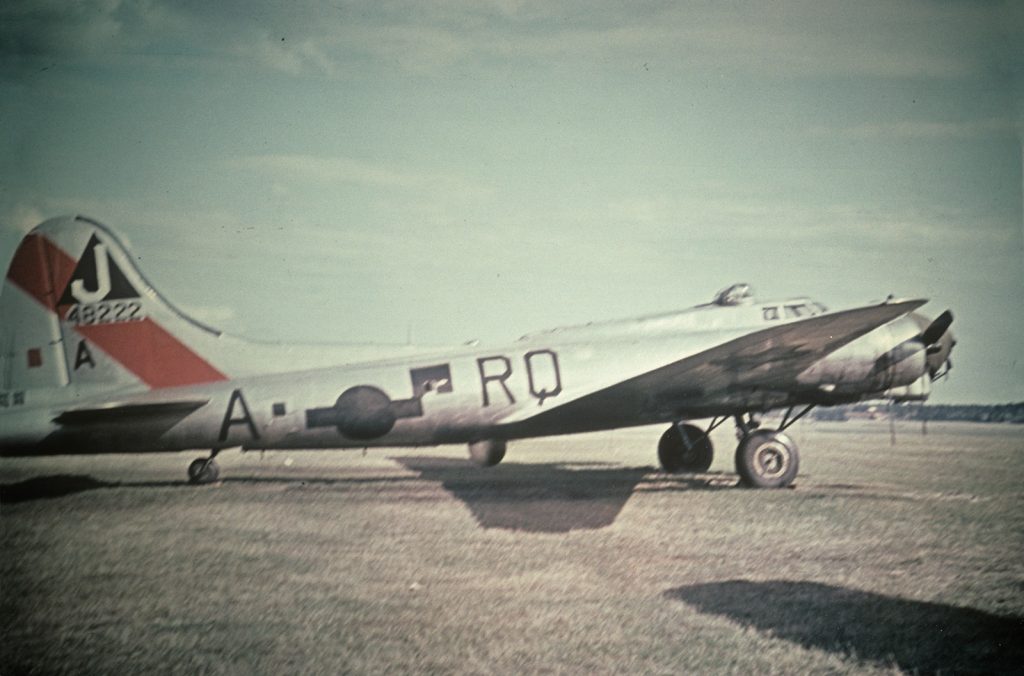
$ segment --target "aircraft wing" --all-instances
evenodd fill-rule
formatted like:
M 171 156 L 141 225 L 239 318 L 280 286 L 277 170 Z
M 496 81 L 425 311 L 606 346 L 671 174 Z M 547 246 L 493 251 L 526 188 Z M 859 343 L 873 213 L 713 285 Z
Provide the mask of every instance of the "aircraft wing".
M 739 392 L 790 391 L 796 386 L 796 376 L 820 359 L 875 329 L 923 305 L 926 300 L 913 300 L 884 304 L 831 313 L 751 332 L 637 376 L 586 392 L 539 411 L 535 409 L 521 412 L 503 420 L 514 434 L 520 426 L 532 433 L 547 429 L 573 431 L 574 421 L 601 420 L 610 428 L 646 420 L 657 421 L 686 408 L 698 409 L 713 397 Z

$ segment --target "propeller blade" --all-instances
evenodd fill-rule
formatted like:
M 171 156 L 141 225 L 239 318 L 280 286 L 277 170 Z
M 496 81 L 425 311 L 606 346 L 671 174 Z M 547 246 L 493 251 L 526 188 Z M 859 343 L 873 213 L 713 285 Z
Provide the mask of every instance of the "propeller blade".
M 948 309 L 933 321 L 925 330 L 921 336 L 921 340 L 927 347 L 936 344 L 939 340 L 947 331 L 953 320 L 952 314 Z

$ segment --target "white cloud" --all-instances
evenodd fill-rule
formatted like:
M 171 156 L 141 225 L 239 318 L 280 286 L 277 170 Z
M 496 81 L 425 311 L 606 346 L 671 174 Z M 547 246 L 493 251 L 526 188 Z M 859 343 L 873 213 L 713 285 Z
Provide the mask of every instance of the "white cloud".
M 247 63 L 282 72 L 338 76 L 369 65 L 398 68 L 412 74 L 444 74 L 453 64 L 473 70 L 516 59 L 550 67 L 566 61 L 615 63 L 635 67 L 648 62 L 667 70 L 738 70 L 766 75 L 848 74 L 890 77 L 960 77 L 977 73 L 1000 61 L 1013 61 L 1012 34 L 1003 34 L 998 9 L 984 4 L 911 2 L 894 5 L 886 0 L 853 4 L 842 2 L 729 3 L 693 2 L 685 4 L 554 3 L 502 0 L 486 3 L 456 0 L 440 3 L 395 2 L 366 5 L 359 3 L 187 3 L 160 1 L 86 0 L 80 3 L 20 2 L 0 11 L 0 54 L 12 56 L 83 56 L 117 53 L 189 54 L 209 59 Z
M 250 59 L 272 70 L 294 75 L 305 73 L 315 73 L 333 77 L 339 72 L 339 64 L 328 52 L 329 45 L 326 41 L 309 38 L 287 40 L 265 33 L 258 33 L 233 42 L 231 49 L 241 59 Z
M 678 237 L 672 233 L 685 233 L 686 238 L 718 243 L 757 242 L 770 245 L 783 241 L 795 241 L 810 244 L 846 246 L 857 249 L 898 251 L 925 248 L 946 248 L 952 250 L 981 247 L 993 250 L 1003 248 L 1021 249 L 1024 244 L 1020 231 L 1004 223 L 978 220 L 976 215 L 958 211 L 907 209 L 895 211 L 850 204 L 810 204 L 779 199 L 747 198 L 719 195 L 696 198 L 671 197 L 637 198 L 611 201 L 602 209 L 588 210 L 579 216 L 583 221 L 598 222 L 602 218 L 629 226 L 634 237 L 644 235 L 669 239 Z
M 276 190 L 287 190 L 286 185 L 295 183 L 332 184 L 350 184 L 368 187 L 436 192 L 440 191 L 449 196 L 461 196 L 484 195 L 490 192 L 487 188 L 469 179 L 456 175 L 433 172 L 422 173 L 395 168 L 354 158 L 337 156 L 325 157 L 302 154 L 269 154 L 236 158 L 226 163 L 233 169 L 259 172 L 272 176 Z
M 0 220 L 8 230 L 12 230 L 19 234 L 23 235 L 27 233 L 34 227 L 42 222 L 46 217 L 42 211 L 36 206 L 22 203 L 18 203 L 4 209 L 0 216 Z
M 1016 133 L 1017 123 L 1009 117 L 992 117 L 982 119 L 954 121 L 912 120 L 884 123 L 868 123 L 846 126 L 815 125 L 808 130 L 814 136 L 840 137 L 865 140 L 872 139 L 903 138 L 972 138 L 997 135 L 1012 135 Z

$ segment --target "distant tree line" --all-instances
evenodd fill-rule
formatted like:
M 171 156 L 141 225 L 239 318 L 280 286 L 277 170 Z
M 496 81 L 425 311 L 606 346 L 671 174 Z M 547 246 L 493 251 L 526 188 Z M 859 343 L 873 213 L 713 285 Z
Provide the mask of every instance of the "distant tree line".
M 865 419 L 889 417 L 900 420 L 994 422 L 1024 424 L 1024 402 L 988 405 L 972 404 L 945 404 L 931 405 L 909 402 L 890 406 L 884 403 L 861 403 L 814 409 L 809 416 L 817 420 L 842 421 L 850 419 Z

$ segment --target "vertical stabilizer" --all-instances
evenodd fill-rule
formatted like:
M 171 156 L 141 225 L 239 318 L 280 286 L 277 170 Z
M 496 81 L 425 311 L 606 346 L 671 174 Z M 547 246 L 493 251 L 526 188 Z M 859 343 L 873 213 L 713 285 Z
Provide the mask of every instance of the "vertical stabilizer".
M 12 260 L 0 297 L 0 342 L 2 389 L 12 391 L 65 385 L 160 388 L 225 380 L 225 375 L 203 356 L 216 344 L 218 333 L 183 315 L 154 290 L 134 264 L 126 247 L 109 228 L 81 216 L 51 219 L 36 227 L 23 239 Z

